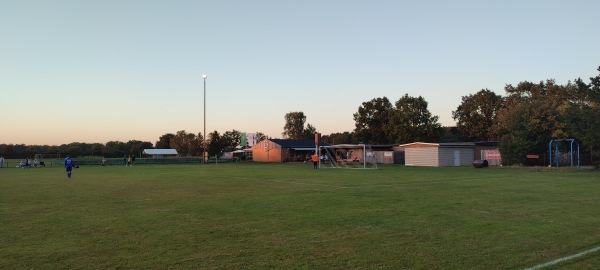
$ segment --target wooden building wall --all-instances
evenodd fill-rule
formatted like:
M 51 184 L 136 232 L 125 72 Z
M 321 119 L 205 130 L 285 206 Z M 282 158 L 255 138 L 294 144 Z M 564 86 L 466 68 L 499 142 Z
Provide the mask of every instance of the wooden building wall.
M 252 150 L 253 160 L 255 162 L 272 162 L 279 163 L 283 162 L 282 147 L 268 140 L 264 140 L 253 146 Z
M 405 150 L 405 165 L 410 166 L 432 166 L 436 167 L 439 166 L 438 153 L 438 147 L 406 147 Z

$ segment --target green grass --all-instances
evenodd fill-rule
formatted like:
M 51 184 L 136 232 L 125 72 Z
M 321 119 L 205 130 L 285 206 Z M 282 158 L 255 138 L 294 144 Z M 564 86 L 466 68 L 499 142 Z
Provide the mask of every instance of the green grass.
M 590 171 L 544 171 L 537 169 L 488 168 L 427 168 L 392 166 L 380 166 L 381 170 L 363 170 L 313 169 L 307 164 L 239 164 L 113 167 L 84 167 L 74 170 L 74 178 L 68 181 L 62 168 L 18 169 L 0 168 L 0 269 L 99 269 L 116 268 L 133 269 L 490 269 L 523 269 L 600 246 L 600 173 Z M 600 251 L 553 266 L 549 269 L 591 269 L 600 265 Z

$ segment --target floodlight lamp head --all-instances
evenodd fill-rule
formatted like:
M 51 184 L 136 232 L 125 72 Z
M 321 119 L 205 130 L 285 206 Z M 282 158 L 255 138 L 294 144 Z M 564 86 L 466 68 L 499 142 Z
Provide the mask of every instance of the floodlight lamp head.
M 203 79 L 206 79 L 207 77 L 208 76 L 204 74 L 202 75 Z

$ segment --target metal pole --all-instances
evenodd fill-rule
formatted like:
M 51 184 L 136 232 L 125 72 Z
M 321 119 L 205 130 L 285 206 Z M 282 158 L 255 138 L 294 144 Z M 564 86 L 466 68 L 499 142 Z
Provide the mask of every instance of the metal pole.
M 204 126 L 203 133 L 203 151 L 202 155 L 203 163 L 205 163 L 207 162 L 205 158 L 206 154 L 205 155 L 206 149 L 206 136 L 207 138 L 206 129 L 206 83 L 207 75 L 203 75 L 204 85 L 204 99 L 203 97 L 204 105 L 204 112 L 203 114 L 204 118 L 203 122 Z
M 317 167 L 320 168 L 320 159 L 318 144 L 316 144 L 315 147 L 315 155 L 318 156 L 318 160 L 319 160 L 317 164 Z M 312 158 L 311 159 L 312 161 Z
M 577 168 L 580 169 L 580 146 L 581 145 L 577 144 Z
M 363 169 L 366 169 L 366 147 L 363 143 Z
M 573 139 L 569 140 L 571 141 L 570 146 L 570 163 L 572 169 L 573 166 L 573 145 L 574 141 Z
M 552 165 L 552 144 L 553 140 L 551 140 L 549 144 L 549 164 L 550 162 L 549 166 L 551 169 Z
M 559 155 L 558 148 L 558 144 L 556 144 L 555 147 L 556 151 L 555 154 L 556 158 L 555 156 L 556 160 L 556 166 L 558 169 L 559 165 Z

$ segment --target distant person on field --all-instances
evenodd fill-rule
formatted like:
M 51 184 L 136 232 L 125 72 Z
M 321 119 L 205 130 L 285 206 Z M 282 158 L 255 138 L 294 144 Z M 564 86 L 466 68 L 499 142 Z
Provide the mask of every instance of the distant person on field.
M 315 154 L 315 155 L 312 156 L 313 168 L 316 169 L 318 168 L 319 156 Z
M 67 156 L 67 157 L 64 162 L 64 167 L 66 168 L 67 176 L 70 180 L 71 176 L 72 170 L 74 166 L 74 162 L 73 161 L 70 157 L 71 156 Z
M 0 156 L 0 167 L 1 169 L 4 165 L 4 157 L 2 156 Z
M 31 162 L 29 158 L 30 157 L 26 157 L 25 161 L 24 162 L 24 168 L 30 168 L 31 164 Z
M 127 160 L 127 166 L 131 166 L 132 162 L 132 159 L 130 155 Z

